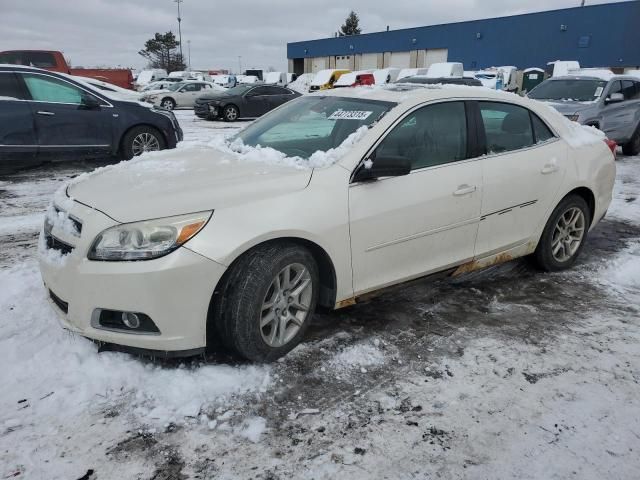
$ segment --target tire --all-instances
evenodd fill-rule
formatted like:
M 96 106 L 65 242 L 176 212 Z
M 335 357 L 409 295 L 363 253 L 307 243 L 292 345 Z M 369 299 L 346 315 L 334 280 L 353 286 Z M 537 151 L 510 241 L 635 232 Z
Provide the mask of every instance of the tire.
M 553 272 L 568 269 L 575 263 L 584 245 L 589 230 L 592 212 L 584 199 L 577 195 L 572 194 L 564 198 L 554 210 L 546 225 L 535 252 L 533 256 L 537 265 L 544 271 Z M 576 214 L 574 227 L 570 226 L 573 218 L 572 214 Z
M 166 143 L 164 138 L 158 130 L 149 126 L 139 126 L 131 129 L 124 135 L 121 145 L 121 155 L 123 159 L 128 160 L 147 151 L 156 151 L 166 149 Z M 145 149 L 145 143 L 147 146 Z
M 233 122 L 237 120 L 239 116 L 239 112 L 238 108 L 234 105 L 228 105 L 224 107 L 222 116 L 224 120 L 229 122 Z
M 300 343 L 311 322 L 317 301 L 319 289 L 319 276 L 317 264 L 309 251 L 295 244 L 282 242 L 263 245 L 247 253 L 232 265 L 222 284 L 213 295 L 208 324 L 208 346 L 215 345 L 216 340 L 235 353 L 246 359 L 258 362 L 271 362 L 283 356 Z M 302 276 L 302 280 L 296 285 L 299 290 L 308 279 L 308 284 L 297 297 L 297 301 L 292 302 L 289 297 L 280 300 L 276 295 L 275 278 L 279 278 L 282 288 L 286 293 L 285 272 L 289 267 L 293 281 Z M 297 309 L 296 303 L 306 307 L 306 311 Z M 285 309 L 291 315 L 283 316 Z M 268 322 L 271 317 L 276 320 Z
M 628 143 L 622 145 L 623 154 L 626 156 L 637 156 L 640 152 L 640 125 L 634 133 L 631 139 Z
M 166 97 L 165 99 L 164 97 L 160 103 L 160 107 L 170 111 L 174 110 L 176 106 L 176 102 L 171 98 L 170 97 Z

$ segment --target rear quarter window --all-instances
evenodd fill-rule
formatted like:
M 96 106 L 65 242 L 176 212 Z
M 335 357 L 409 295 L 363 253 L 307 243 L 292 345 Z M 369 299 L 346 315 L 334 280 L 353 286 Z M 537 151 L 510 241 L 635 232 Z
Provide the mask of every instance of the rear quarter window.
M 23 91 L 18 82 L 17 78 L 14 73 L 8 72 L 0 72 L 0 100 L 24 100 L 25 98 Z

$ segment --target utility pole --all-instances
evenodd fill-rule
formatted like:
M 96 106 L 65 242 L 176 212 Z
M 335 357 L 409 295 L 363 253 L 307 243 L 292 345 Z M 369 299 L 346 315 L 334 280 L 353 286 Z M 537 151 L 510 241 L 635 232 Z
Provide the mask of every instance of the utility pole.
M 188 48 L 188 65 L 189 71 L 191 71 L 191 67 L 190 52 L 190 48 L 191 40 L 187 40 Z
M 183 54 L 182 46 L 181 27 L 181 23 L 180 4 L 185 0 L 174 0 L 175 3 L 177 3 L 178 9 L 178 18 L 177 16 L 179 31 L 179 39 L 180 55 L 182 63 L 184 61 Z
M 239 66 L 239 70 L 238 74 L 241 75 L 242 73 L 242 67 L 241 58 L 243 57 L 239 56 L 238 55 Z

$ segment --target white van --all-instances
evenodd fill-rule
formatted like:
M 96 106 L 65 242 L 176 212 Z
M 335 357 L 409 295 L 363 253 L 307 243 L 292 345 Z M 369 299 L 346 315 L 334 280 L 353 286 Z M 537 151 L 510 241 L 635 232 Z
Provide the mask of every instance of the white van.
M 288 83 L 287 78 L 287 73 L 283 72 L 268 72 L 264 74 L 264 83 L 267 84 L 284 86 Z
M 163 78 L 167 77 L 167 72 L 163 69 L 150 69 L 148 70 L 144 70 L 141 72 L 139 74 L 136 81 L 136 85 L 138 88 L 143 87 L 148 84 Z

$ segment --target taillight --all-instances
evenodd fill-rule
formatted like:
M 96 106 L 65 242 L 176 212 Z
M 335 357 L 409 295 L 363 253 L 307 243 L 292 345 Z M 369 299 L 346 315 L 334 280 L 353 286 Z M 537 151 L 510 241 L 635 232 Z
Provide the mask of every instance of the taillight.
M 606 138 L 604 141 L 607 145 L 615 157 L 616 155 L 617 143 L 613 140 Z

